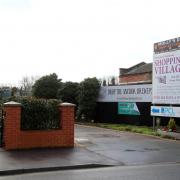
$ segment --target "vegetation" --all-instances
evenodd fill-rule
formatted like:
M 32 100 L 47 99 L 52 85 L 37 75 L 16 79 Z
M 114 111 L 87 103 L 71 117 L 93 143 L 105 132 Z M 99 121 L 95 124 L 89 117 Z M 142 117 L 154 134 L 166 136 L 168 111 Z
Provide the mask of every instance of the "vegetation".
M 24 76 L 20 82 L 20 95 L 23 96 L 32 96 L 32 88 L 35 82 L 38 78 L 33 76 L 29 77 L 28 76 Z
M 176 138 L 167 134 L 161 134 L 158 132 L 154 131 L 152 127 L 143 126 L 139 126 L 123 124 L 119 124 L 101 123 L 79 122 L 79 124 L 81 124 L 86 125 L 99 127 L 104 128 L 111 129 L 119 131 L 125 131 L 137 133 L 148 135 L 159 136 L 163 138 L 170 139 L 174 139 Z
M 99 92 L 100 84 L 96 77 L 92 78 L 88 78 L 81 82 L 79 86 L 79 90 L 78 103 L 79 104 L 78 106 L 77 115 L 78 119 L 81 119 L 82 115 L 83 116 L 85 120 L 90 120 L 94 119 L 96 106 L 96 100 Z
M 33 95 L 38 98 L 53 99 L 57 98 L 57 93 L 62 84 L 61 81 L 62 80 L 57 78 L 59 77 L 54 73 L 49 75 L 44 76 L 37 80 L 33 86 Z
M 14 101 L 18 101 L 16 97 L 33 97 L 30 102 L 27 102 L 27 98 L 26 100 L 22 100 L 22 98 L 20 98 L 23 105 L 24 109 L 32 110 L 32 113 L 35 112 L 35 106 L 38 110 L 38 108 L 42 110 L 40 113 L 42 117 L 46 115 L 44 114 L 43 114 L 45 106 L 44 105 L 48 106 L 46 100 L 40 100 L 43 99 L 59 99 L 65 102 L 67 102 L 72 103 L 77 105 L 77 115 L 78 119 L 81 119 L 81 117 L 84 117 L 84 120 L 93 120 L 95 116 L 96 110 L 96 100 L 98 96 L 100 87 L 100 83 L 98 79 L 96 77 L 92 78 L 88 78 L 84 79 L 81 83 L 67 82 L 63 83 L 58 77 L 57 74 L 53 73 L 53 74 L 43 76 L 35 81 L 36 77 L 23 77 L 21 82 L 20 87 L 14 87 L 13 86 L 12 91 L 7 91 L 11 93 L 3 100 L 13 100 L 12 98 L 16 98 Z M 39 101 L 35 100 L 35 98 L 39 98 Z M 29 115 L 30 117 L 30 110 L 27 114 L 29 113 L 28 117 Z M 2 94 L 0 90 L 0 95 Z M 32 124 L 34 123 L 32 119 Z M 23 125 L 25 129 L 27 128 Z M 37 128 L 36 126 L 35 129 Z
M 77 100 L 78 102 L 78 90 L 79 84 L 74 82 L 65 82 L 65 84 L 64 82 L 62 86 L 58 91 L 58 95 L 56 96 L 64 102 L 67 102 L 72 103 L 77 105 L 78 104 Z
M 106 86 L 107 84 L 105 78 L 102 82 L 102 86 Z
M 21 124 L 21 129 L 24 130 L 28 130 L 47 129 L 55 129 L 60 127 L 60 117 L 59 110 L 58 106 L 60 102 L 56 100 L 51 99 L 51 100 L 40 99 L 32 98 L 15 98 L 14 100 L 17 102 L 21 103 L 22 107 Z
M 157 133 L 153 131 L 153 129 L 151 127 L 143 126 L 128 125 L 124 124 L 111 124 L 107 123 L 109 124 L 105 123 L 89 123 L 89 125 L 91 125 L 99 127 L 111 129 L 121 131 L 128 131 L 138 133 L 152 135 L 157 135 Z
M 176 129 L 176 124 L 174 118 L 170 118 L 169 122 L 168 123 L 168 129 L 172 131 Z
M 18 91 L 18 88 L 16 87 L 12 87 L 11 90 L 11 96 L 15 96 Z

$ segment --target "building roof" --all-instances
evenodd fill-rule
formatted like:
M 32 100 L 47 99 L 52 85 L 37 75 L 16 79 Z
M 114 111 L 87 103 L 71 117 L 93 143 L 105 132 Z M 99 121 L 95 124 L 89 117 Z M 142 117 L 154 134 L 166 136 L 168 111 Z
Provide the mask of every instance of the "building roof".
M 152 63 L 148 63 L 143 62 L 139 63 L 131 67 L 126 69 L 124 68 L 120 68 L 120 76 L 125 75 L 141 74 L 142 73 L 151 73 L 152 71 Z

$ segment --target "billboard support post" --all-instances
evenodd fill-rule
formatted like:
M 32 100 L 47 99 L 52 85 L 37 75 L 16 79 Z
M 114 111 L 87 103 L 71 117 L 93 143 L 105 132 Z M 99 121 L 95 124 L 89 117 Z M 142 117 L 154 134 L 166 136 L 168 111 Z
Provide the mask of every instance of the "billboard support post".
M 153 131 L 155 131 L 155 116 L 153 116 Z M 154 104 L 153 105 L 154 107 Z
M 153 131 L 155 131 L 155 116 L 153 116 Z

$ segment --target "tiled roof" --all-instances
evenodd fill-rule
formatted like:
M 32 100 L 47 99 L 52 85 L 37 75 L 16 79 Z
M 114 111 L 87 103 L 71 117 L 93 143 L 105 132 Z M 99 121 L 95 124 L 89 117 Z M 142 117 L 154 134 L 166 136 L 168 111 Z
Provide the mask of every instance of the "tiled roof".
M 126 69 L 124 73 L 121 73 L 121 75 L 126 75 L 139 74 L 143 73 L 152 72 L 152 63 L 141 63 L 143 64 L 138 64 L 138 66 L 136 66 L 136 65 L 130 68 Z

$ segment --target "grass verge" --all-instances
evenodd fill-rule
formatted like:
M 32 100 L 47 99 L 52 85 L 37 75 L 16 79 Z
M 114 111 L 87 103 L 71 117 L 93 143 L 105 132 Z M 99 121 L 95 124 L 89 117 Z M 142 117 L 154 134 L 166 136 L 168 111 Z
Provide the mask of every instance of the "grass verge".
M 121 124 L 117 124 L 101 123 L 91 123 L 87 122 L 89 123 L 83 122 L 77 122 L 77 124 L 92 126 L 104 128 L 115 130 L 121 131 L 125 131 L 137 133 L 148 135 L 157 136 L 168 139 L 175 139 L 174 137 L 167 135 L 163 135 L 159 134 L 156 130 L 155 132 L 152 127 L 142 126 L 131 125 Z

